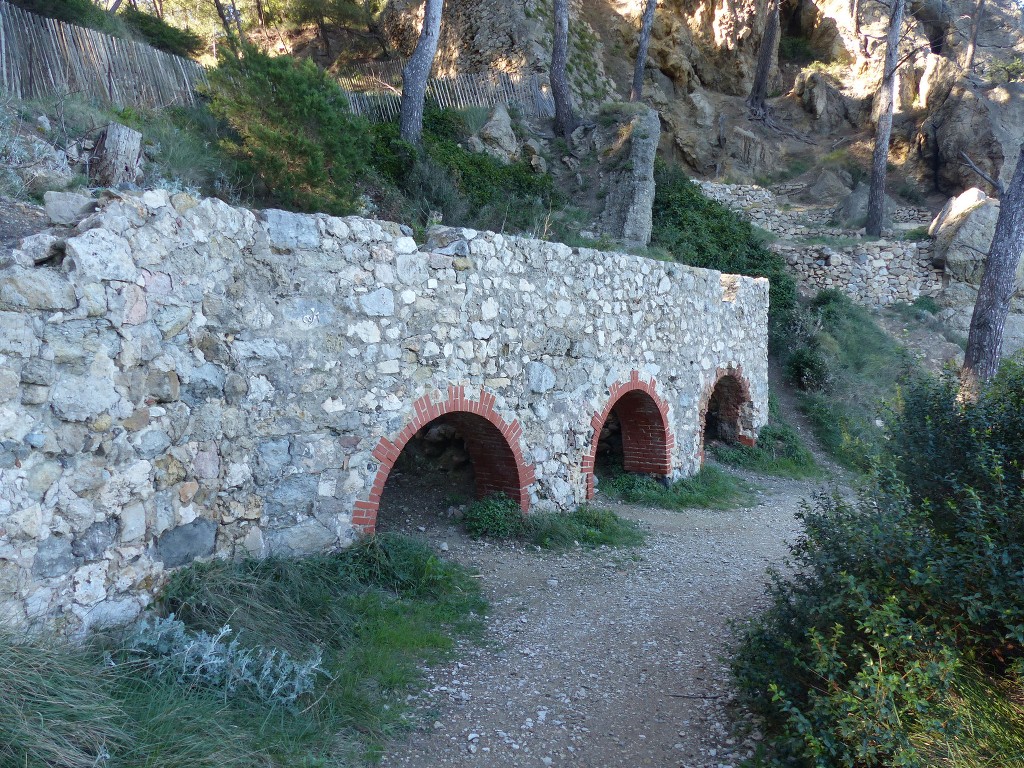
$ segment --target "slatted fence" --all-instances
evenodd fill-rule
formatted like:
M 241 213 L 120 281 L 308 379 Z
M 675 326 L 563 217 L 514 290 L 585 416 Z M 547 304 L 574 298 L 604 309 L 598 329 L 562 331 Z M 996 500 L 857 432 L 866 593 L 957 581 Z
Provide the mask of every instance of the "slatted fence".
M 428 80 L 427 99 L 442 108 L 490 107 L 500 103 L 514 107 L 527 116 L 554 116 L 554 103 L 547 88 L 536 75 L 490 71 L 482 73 L 457 75 L 452 77 L 433 77 Z M 338 80 L 348 96 L 352 111 L 377 122 L 397 119 L 400 111 L 402 62 L 393 61 L 366 65 Z
M 120 106 L 141 106 L 155 108 L 172 105 L 187 105 L 195 102 L 195 86 L 206 81 L 204 69 L 193 61 L 163 52 L 146 45 L 33 14 L 0 0 L 0 91 L 24 100 L 66 94 Z

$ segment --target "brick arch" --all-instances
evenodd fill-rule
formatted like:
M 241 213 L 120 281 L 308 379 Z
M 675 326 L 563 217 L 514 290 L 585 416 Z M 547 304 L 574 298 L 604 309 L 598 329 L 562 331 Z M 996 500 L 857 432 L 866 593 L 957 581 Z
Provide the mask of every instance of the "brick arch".
M 671 457 L 675 442 L 669 423 L 667 402 L 657 393 L 655 381 L 641 381 L 639 371 L 633 370 L 629 381 L 614 383 L 609 390 L 609 398 L 602 411 L 593 415 L 591 425 L 594 431 L 589 452 L 584 458 L 582 468 L 586 481 L 586 499 L 592 499 L 595 493 L 595 481 L 594 470 L 600 434 L 604 424 L 613 409 L 617 409 L 622 430 L 624 459 L 624 468 L 631 472 L 670 475 L 672 471 Z
M 702 395 L 699 416 L 699 439 L 700 443 L 699 456 L 702 465 L 705 454 L 705 439 L 709 416 L 718 421 L 718 428 L 724 431 L 727 440 L 749 446 L 756 445 L 756 434 L 753 428 L 753 405 L 748 381 L 741 366 L 730 366 L 716 369 L 715 379 L 705 390 Z
M 428 394 L 413 403 L 414 417 L 393 440 L 382 436 L 372 453 L 379 465 L 370 493 L 366 499 L 357 500 L 353 512 L 353 525 L 368 533 L 374 532 L 382 493 L 388 477 L 403 448 L 420 429 L 442 416 L 448 416 L 460 432 L 474 466 L 478 496 L 501 491 L 518 503 L 524 513 L 528 512 L 530 500 L 528 489 L 535 479 L 534 468 L 525 462 L 520 443 L 523 432 L 518 420 L 507 422 L 494 410 L 495 396 L 491 393 L 481 390 L 475 399 L 470 398 L 462 386 L 449 386 L 446 400 L 434 402 Z

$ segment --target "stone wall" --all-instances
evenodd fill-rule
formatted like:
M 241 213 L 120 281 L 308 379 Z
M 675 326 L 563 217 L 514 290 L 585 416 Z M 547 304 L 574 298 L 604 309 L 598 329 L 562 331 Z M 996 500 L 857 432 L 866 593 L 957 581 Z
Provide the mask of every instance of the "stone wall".
M 873 240 L 863 238 L 862 234 L 821 223 L 821 219 L 828 219 L 832 211 L 826 207 L 786 207 L 771 190 L 752 185 L 734 185 L 700 182 L 703 193 L 740 213 L 755 225 L 780 237 L 769 246 L 785 259 L 801 290 L 807 294 L 828 288 L 841 290 L 860 304 L 874 306 L 913 301 L 922 296 L 936 296 L 943 290 L 943 271 L 932 265 L 932 243 L 930 239 L 907 241 L 890 238 Z M 903 228 L 928 226 L 931 214 L 923 209 L 903 207 L 894 211 L 894 221 Z M 780 186 L 779 193 L 796 195 L 805 191 L 806 185 Z
M 223 203 L 154 191 L 110 200 L 73 229 L 34 236 L 0 262 L 0 613 L 6 621 L 80 629 L 128 621 L 150 600 L 168 570 L 200 557 L 304 553 L 344 546 L 362 530 L 372 530 L 387 474 L 408 439 L 436 418 L 450 418 L 463 431 L 481 491 L 505 490 L 526 509 L 569 508 L 592 493 L 594 456 L 602 421 L 618 403 L 628 468 L 676 476 L 693 473 L 701 463 L 705 411 L 719 407 L 721 379 L 742 396 L 714 413 L 741 440 L 752 441 L 767 416 L 767 282 L 628 256 L 467 230 L 438 229 L 422 248 L 397 225 L 363 219 L 240 210 Z

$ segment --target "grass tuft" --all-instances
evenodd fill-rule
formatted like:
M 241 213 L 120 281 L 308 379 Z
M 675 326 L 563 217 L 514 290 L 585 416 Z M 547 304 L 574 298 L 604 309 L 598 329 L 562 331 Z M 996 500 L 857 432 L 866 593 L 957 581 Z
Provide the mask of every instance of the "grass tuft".
M 600 487 L 601 491 L 611 498 L 626 502 L 675 510 L 698 508 L 725 510 L 744 506 L 752 502 L 754 487 L 745 481 L 714 466 L 706 465 L 694 476 L 676 481 L 667 487 L 648 476 L 622 473 L 604 480 Z
M 644 542 L 644 533 L 637 523 L 623 518 L 610 511 L 584 505 L 570 512 L 536 513 L 524 515 L 517 504 L 505 495 L 495 494 L 474 502 L 468 506 L 462 520 L 463 526 L 470 535 L 501 540 L 519 539 L 547 549 L 561 550 L 579 546 L 602 546 L 621 547 L 638 545 Z

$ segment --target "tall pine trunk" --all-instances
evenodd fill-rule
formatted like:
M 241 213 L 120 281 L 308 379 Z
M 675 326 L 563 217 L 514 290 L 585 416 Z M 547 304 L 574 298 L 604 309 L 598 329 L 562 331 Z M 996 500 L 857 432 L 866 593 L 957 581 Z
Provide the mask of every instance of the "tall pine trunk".
M 961 374 L 961 394 L 970 399 L 976 395 L 979 383 L 990 380 L 998 370 L 1004 328 L 1012 297 L 1017 288 L 1016 275 L 1024 245 L 1024 145 L 1022 145 L 1014 174 L 1008 188 L 1001 198 L 1000 211 L 972 316 L 964 364 Z
M 972 69 L 974 60 L 978 33 L 984 11 L 985 0 L 977 0 L 975 7 L 974 13 L 971 20 L 970 35 L 965 55 L 964 67 L 963 68 L 965 73 L 970 74 Z
M 554 0 L 554 34 L 550 78 L 552 94 L 555 106 L 555 133 L 568 141 L 575 126 L 571 103 L 571 93 L 567 75 L 568 49 L 569 0 Z
M 426 4 L 422 28 L 415 51 L 403 70 L 403 87 L 399 121 L 401 138 L 413 144 L 419 144 L 422 137 L 425 95 L 427 83 L 438 46 L 442 16 L 443 0 L 426 0 Z
M 880 111 L 876 128 L 865 230 L 868 235 L 877 237 L 881 235 L 885 210 L 885 184 L 894 108 L 894 85 L 899 53 L 899 44 L 906 0 L 893 0 L 893 4 L 887 37 L 886 53 L 882 81 L 879 93 L 880 97 Z
M 780 19 L 779 0 L 770 0 L 771 4 L 768 11 L 769 15 L 767 19 L 764 34 L 760 44 L 753 83 L 747 102 L 750 112 L 755 116 L 764 115 L 771 67 L 777 49 L 780 26 Z
M 645 67 L 657 4 L 657 0 L 648 0 L 642 19 L 638 50 L 634 70 L 630 96 L 630 101 L 641 101 L 643 94 L 643 87 Z

